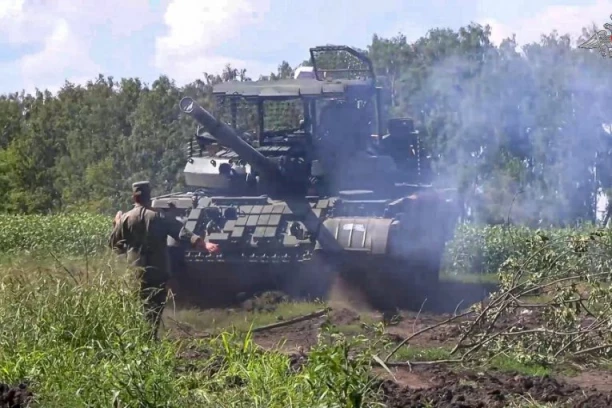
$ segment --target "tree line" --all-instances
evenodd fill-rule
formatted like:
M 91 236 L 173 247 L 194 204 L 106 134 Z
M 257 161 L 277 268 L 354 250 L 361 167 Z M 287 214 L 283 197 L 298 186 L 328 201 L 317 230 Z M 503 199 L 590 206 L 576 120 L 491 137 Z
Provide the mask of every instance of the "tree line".
M 605 108 L 612 99 L 612 61 L 595 52 L 577 48 L 568 37 L 552 32 L 536 42 L 519 47 L 513 37 L 492 45 L 490 28 L 474 24 L 456 30 L 436 28 L 412 43 L 402 34 L 387 39 L 375 34 L 366 49 L 382 84 L 391 92 L 384 110 L 390 115 L 412 116 L 423 133 L 424 143 L 432 158 L 438 185 L 459 187 L 465 200 L 465 219 L 492 224 L 511 221 L 531 225 L 566 225 L 581 221 L 594 221 L 598 191 L 612 195 L 612 110 Z M 56 95 L 41 89 L 32 94 L 18 92 L 0 96 L 0 213 L 45 213 L 81 210 L 110 213 L 129 202 L 130 183 L 143 179 L 151 180 L 156 195 L 183 189 L 182 172 L 186 159 L 186 145 L 196 128 L 192 120 L 179 114 L 178 102 L 185 94 L 197 98 L 205 108 L 212 108 L 211 86 L 221 81 L 250 80 L 247 67 L 226 66 L 222 73 L 203 73 L 201 78 L 181 87 L 165 75 L 148 84 L 137 78 L 116 78 L 101 75 L 81 87 L 67 81 Z M 282 60 L 277 72 L 257 79 L 291 78 L 295 67 Z M 583 29 L 582 42 L 595 31 L 595 27 Z

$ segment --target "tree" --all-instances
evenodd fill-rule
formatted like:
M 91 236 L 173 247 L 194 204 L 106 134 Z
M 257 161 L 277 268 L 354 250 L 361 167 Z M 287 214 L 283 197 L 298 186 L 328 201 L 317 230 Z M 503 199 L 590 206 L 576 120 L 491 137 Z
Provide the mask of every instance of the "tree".
M 386 39 L 375 33 L 364 51 L 372 60 L 378 84 L 388 88 L 390 97 L 383 108 L 384 116 L 412 116 L 423 135 L 423 142 L 431 155 L 438 185 L 458 186 L 465 199 L 465 212 L 474 222 L 504 223 L 510 215 L 512 222 L 534 225 L 566 224 L 594 219 L 597 194 L 602 190 L 612 197 L 612 113 L 606 106 L 612 95 L 610 64 L 596 53 L 573 47 L 568 38 L 555 32 L 542 36 L 540 41 L 519 47 L 513 37 L 494 47 L 490 40 L 490 27 L 471 24 L 456 30 L 435 28 L 412 43 L 401 33 Z M 140 179 L 151 179 L 157 195 L 183 189 L 182 170 L 186 160 L 185 146 L 195 130 L 192 121 L 179 114 L 178 101 L 187 94 L 223 117 L 229 109 L 215 103 L 211 87 L 225 81 L 251 81 L 246 69 L 227 64 L 220 73 L 202 73 L 202 78 L 179 88 L 169 77 L 161 76 L 149 86 L 137 78 L 116 79 L 100 75 L 82 87 L 66 82 L 57 95 L 37 90 L 33 95 L 17 92 L 0 97 L 0 211 L 30 213 L 84 209 L 113 213 L 118 206 L 128 205 L 130 183 Z M 364 68 L 350 55 L 323 53 L 316 55 L 319 67 L 333 74 L 336 68 Z M 283 60 L 275 71 L 258 79 L 275 81 L 292 78 L 296 69 Z M 278 126 L 288 126 L 294 123 L 299 111 L 290 105 L 277 112 Z M 256 112 L 248 111 L 239 127 L 248 132 L 257 122 Z M 597 28 L 584 28 L 583 39 L 588 38 Z

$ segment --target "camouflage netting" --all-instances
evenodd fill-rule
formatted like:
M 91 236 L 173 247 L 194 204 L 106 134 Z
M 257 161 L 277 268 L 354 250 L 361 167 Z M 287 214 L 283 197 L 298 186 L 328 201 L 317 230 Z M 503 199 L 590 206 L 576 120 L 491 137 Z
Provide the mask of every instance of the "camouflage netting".
M 299 98 L 285 101 L 274 101 L 268 100 L 264 101 L 264 128 L 268 131 L 275 131 L 285 129 L 295 129 L 299 127 L 299 123 L 302 118 L 302 102 Z M 258 125 L 257 104 L 240 97 L 237 101 L 236 128 L 242 132 L 247 132 L 253 135 L 257 134 Z M 227 123 L 231 123 L 231 116 L 230 99 L 219 98 L 216 102 L 216 113 L 220 119 Z
M 345 51 L 328 51 L 324 50 L 314 52 L 314 56 L 317 66 L 316 68 L 320 75 L 326 79 L 366 79 L 370 77 L 368 70 L 369 67 L 362 61 Z

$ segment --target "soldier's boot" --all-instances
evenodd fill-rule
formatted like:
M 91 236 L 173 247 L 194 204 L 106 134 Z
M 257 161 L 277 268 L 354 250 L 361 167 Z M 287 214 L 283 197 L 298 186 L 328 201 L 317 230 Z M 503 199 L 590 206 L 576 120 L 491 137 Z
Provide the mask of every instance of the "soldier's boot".
M 147 288 L 141 292 L 144 299 L 145 307 L 145 315 L 147 320 L 151 326 L 151 336 L 154 340 L 158 340 L 158 334 L 161 323 L 162 315 L 165 307 L 167 292 L 165 286 Z

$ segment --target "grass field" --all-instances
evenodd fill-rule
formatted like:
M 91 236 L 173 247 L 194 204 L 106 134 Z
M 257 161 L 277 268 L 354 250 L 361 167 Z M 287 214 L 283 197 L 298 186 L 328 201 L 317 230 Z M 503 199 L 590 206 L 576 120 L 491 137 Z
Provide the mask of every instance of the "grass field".
M 0 382 L 13 386 L 25 383 L 40 407 L 344 407 L 402 406 L 448 406 L 463 399 L 493 406 L 557 406 L 560 402 L 580 403 L 589 398 L 589 406 L 604 406 L 611 390 L 605 388 L 612 348 L 611 323 L 609 279 L 609 236 L 594 229 L 543 231 L 461 228 L 462 237 L 449 246 L 443 280 L 475 285 L 497 281 L 502 289 L 491 295 L 486 304 L 476 304 L 474 314 L 464 317 L 415 311 L 399 313 L 397 321 L 384 323 L 375 310 L 358 310 L 342 304 L 294 303 L 285 299 L 269 302 L 272 307 L 262 312 L 245 307 L 232 310 L 182 310 L 167 306 L 162 342 L 152 341 L 144 319 L 134 277 L 103 248 L 111 221 L 101 216 L 0 217 L 0 328 Z M 278 328 L 265 327 L 328 307 L 332 309 L 319 317 Z M 575 390 L 565 383 L 581 386 L 596 385 L 600 390 L 597 397 L 579 388 Z M 587 325 L 589 330 L 575 329 Z
M 144 321 L 135 284 L 119 265 L 110 261 L 92 260 L 86 270 L 82 264 L 48 265 L 35 267 L 5 266 L 1 269 L 0 323 L 2 330 L 0 341 L 0 366 L 2 370 L 2 381 L 10 384 L 29 383 L 44 406 L 70 407 L 74 406 L 125 407 L 154 406 L 264 406 L 268 407 L 297 406 L 328 406 L 332 403 L 353 398 L 373 398 L 373 393 L 366 388 L 369 361 L 353 360 L 350 367 L 345 367 L 343 350 L 354 340 L 338 341 L 332 346 L 320 345 L 316 359 L 308 362 L 299 374 L 290 375 L 290 356 L 279 353 L 263 353 L 244 331 L 234 331 L 230 326 L 235 325 L 237 329 L 248 329 L 249 324 L 240 325 L 242 319 L 229 319 L 208 323 L 218 327 L 221 323 L 229 329 L 209 339 L 186 338 L 170 334 L 161 342 L 151 341 L 148 327 Z M 304 313 L 308 305 L 284 306 L 283 313 Z M 323 366 L 329 368 L 338 364 L 338 371 L 326 370 L 325 376 L 315 373 Z M 265 317 L 254 316 L 253 324 L 267 323 Z M 207 320 L 196 319 L 195 323 L 201 324 Z M 242 387 L 232 383 L 237 381 L 243 382 Z

